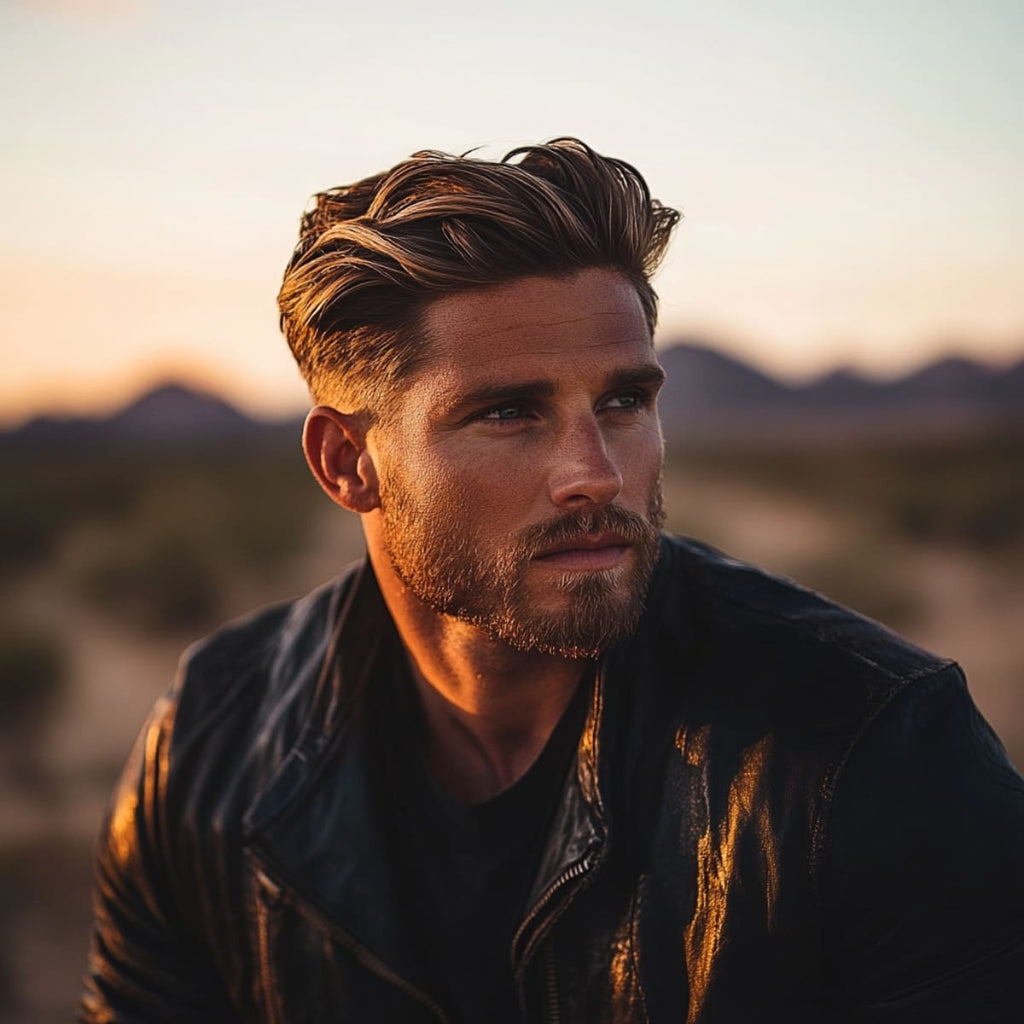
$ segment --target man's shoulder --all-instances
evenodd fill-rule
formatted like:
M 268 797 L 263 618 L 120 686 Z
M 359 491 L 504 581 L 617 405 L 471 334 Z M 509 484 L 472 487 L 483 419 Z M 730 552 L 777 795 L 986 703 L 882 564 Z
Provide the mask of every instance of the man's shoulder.
M 704 544 L 683 538 L 665 538 L 656 603 L 650 610 L 658 633 L 647 646 L 663 652 L 655 669 L 663 698 L 673 709 L 674 740 L 679 750 L 700 751 L 728 767 L 741 763 L 751 750 L 765 752 L 768 743 L 778 779 L 802 778 L 808 793 L 831 794 L 842 766 L 868 735 L 890 738 L 871 747 L 881 762 L 904 741 L 920 752 L 931 750 L 943 734 L 979 733 L 963 674 L 955 662 L 928 652 L 876 622 L 787 579 L 730 557 Z
M 769 676 L 828 685 L 830 680 L 853 679 L 874 689 L 887 690 L 947 670 L 954 662 L 923 649 L 878 622 L 782 576 L 731 557 L 710 546 L 688 538 L 665 537 L 663 549 L 668 579 L 668 609 L 687 607 L 695 646 L 707 657 L 745 662 L 762 680 Z
M 322 584 L 306 594 L 259 607 L 227 622 L 189 647 L 183 655 L 183 663 L 190 669 L 213 672 L 246 670 L 250 666 L 259 665 L 269 669 L 298 656 L 302 650 L 312 644 L 322 643 L 334 624 L 332 611 L 338 611 L 363 566 L 362 560 L 352 564 L 339 576 Z
M 279 715 L 282 706 L 303 707 L 311 702 L 341 611 L 363 567 L 361 562 L 353 564 L 341 575 L 303 596 L 261 607 L 223 625 L 187 649 L 182 657 L 179 671 L 165 704 L 173 719 L 175 736 L 191 741 L 223 724 L 247 720 L 257 730 L 263 719 Z

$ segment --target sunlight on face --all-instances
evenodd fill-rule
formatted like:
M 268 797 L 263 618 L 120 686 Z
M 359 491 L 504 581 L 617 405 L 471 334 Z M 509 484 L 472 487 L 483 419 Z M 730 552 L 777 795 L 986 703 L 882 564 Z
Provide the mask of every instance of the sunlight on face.
M 517 648 L 574 657 L 592 657 L 635 627 L 657 555 L 663 515 L 661 492 L 662 441 L 656 413 L 656 395 L 662 379 L 636 292 L 622 276 L 608 270 L 588 270 L 568 278 L 529 278 L 496 288 L 444 297 L 427 310 L 424 327 L 432 352 L 426 366 L 407 383 L 400 408 L 379 453 L 383 548 L 399 578 L 429 609 L 460 619 Z

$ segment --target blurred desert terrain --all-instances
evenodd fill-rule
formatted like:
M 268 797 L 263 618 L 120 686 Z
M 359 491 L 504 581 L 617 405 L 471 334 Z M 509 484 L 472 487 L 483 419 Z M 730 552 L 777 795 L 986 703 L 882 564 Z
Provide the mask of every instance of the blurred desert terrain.
M 232 418 L 221 409 L 215 430 L 196 408 L 182 437 L 138 430 L 134 445 L 103 436 L 78 445 L 37 440 L 4 448 L 2 631 L 0 638 L 0 862 L 0 1021 L 42 1024 L 70 1019 L 78 995 L 88 940 L 91 845 L 111 786 L 150 705 L 171 681 L 182 648 L 219 623 L 261 604 L 299 594 L 336 574 L 363 550 L 358 522 L 323 498 L 302 463 L 295 423 L 253 435 L 223 428 Z M 677 426 L 669 440 L 665 485 L 670 527 L 800 581 L 895 628 L 922 645 L 961 661 L 977 702 L 1020 765 L 1024 756 L 1024 428 L 1011 419 L 926 430 L 810 430 L 776 422 L 771 429 L 687 433 Z

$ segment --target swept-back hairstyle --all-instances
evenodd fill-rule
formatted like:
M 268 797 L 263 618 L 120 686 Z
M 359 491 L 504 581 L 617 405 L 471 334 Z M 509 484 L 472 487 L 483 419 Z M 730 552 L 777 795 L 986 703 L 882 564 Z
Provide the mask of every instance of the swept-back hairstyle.
M 424 349 L 418 328 L 419 313 L 429 301 L 443 294 L 497 284 L 532 275 L 568 275 L 587 267 L 619 270 L 634 284 L 653 331 L 658 301 L 649 279 L 661 260 L 680 214 L 653 199 L 643 178 L 629 163 L 599 155 L 576 138 L 558 138 L 544 145 L 520 147 L 497 162 L 430 151 L 420 152 L 383 173 L 317 194 L 313 208 L 302 217 L 299 241 L 286 270 L 278 299 L 282 330 L 315 400 L 340 399 L 371 410 L 385 405 L 397 382 L 414 369 Z

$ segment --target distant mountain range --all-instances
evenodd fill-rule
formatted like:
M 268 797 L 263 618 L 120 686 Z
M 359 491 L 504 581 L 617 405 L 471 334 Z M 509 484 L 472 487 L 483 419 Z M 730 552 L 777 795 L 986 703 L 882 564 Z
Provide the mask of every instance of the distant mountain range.
M 1007 368 L 996 368 L 962 357 L 951 357 L 932 362 L 904 376 L 890 380 L 876 380 L 847 369 L 839 369 L 803 385 L 789 385 L 698 341 L 681 341 L 659 352 L 669 377 L 659 403 L 666 435 L 745 433 L 755 429 L 768 431 L 885 432 L 904 430 L 948 431 L 1014 420 L 1024 421 L 1024 358 Z
M 685 339 L 658 351 L 669 377 L 659 403 L 666 437 L 754 436 L 761 433 L 826 436 L 864 432 L 953 431 L 1014 420 L 1024 423 L 1024 359 L 1001 370 L 965 358 L 953 357 L 934 362 L 896 380 L 878 381 L 848 370 L 838 370 L 805 385 L 788 385 L 697 340 Z M 219 397 L 176 384 L 167 384 L 147 393 L 113 416 L 100 418 L 42 416 L 0 434 L 1 448 L 68 446 L 106 447 L 136 444 L 231 443 L 297 436 L 302 418 L 273 422 L 248 417 Z
M 112 416 L 103 418 L 40 416 L 2 435 L 5 443 L 43 445 L 93 445 L 109 443 L 171 443 L 193 441 L 232 441 L 281 429 L 282 425 L 250 418 L 217 396 L 175 383 L 169 383 L 149 391 Z

